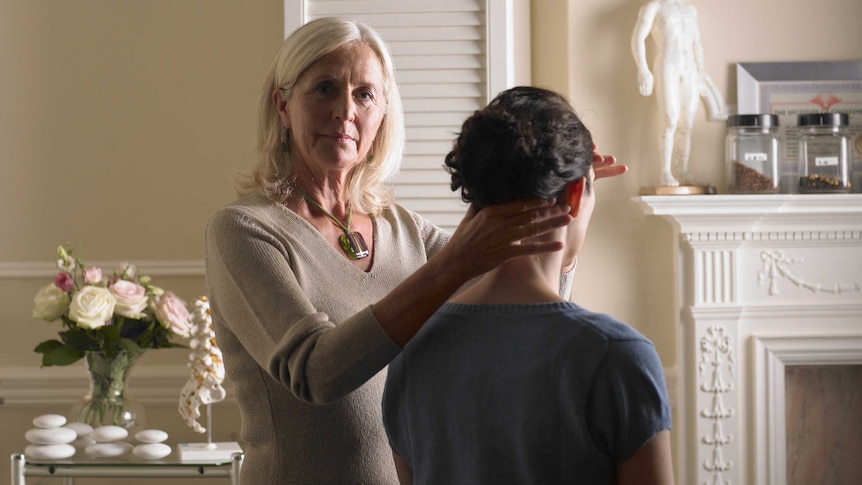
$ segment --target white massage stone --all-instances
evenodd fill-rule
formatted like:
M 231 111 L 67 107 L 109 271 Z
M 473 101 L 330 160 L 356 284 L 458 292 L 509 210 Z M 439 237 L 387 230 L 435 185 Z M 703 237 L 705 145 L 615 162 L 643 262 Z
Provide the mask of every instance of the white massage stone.
M 74 447 L 68 444 L 48 445 L 37 445 L 33 444 L 25 447 L 25 455 L 33 459 L 48 460 L 64 459 L 73 456 L 76 451 Z
M 132 450 L 132 445 L 126 442 L 109 442 L 105 443 L 98 443 L 87 446 L 85 449 L 86 454 L 93 457 L 99 458 L 116 457 L 124 455 Z
M 148 429 L 140 431 L 135 434 L 135 438 L 138 442 L 145 443 L 160 443 L 168 439 L 168 434 L 164 431 L 156 429 Z
M 97 442 L 106 443 L 122 440 L 128 437 L 128 430 L 122 427 L 113 425 L 108 425 L 95 428 L 89 435 L 89 436 Z
M 70 443 L 73 446 L 77 448 L 85 448 L 88 446 L 96 443 L 96 441 L 89 437 L 80 437 Z
M 63 426 L 66 428 L 71 429 L 76 432 L 78 438 L 87 437 L 93 431 L 93 427 L 85 423 L 79 422 L 73 422 Z
M 152 460 L 157 460 L 168 456 L 171 452 L 171 447 L 163 443 L 146 443 L 144 444 L 136 445 L 133 449 L 133 454 L 143 459 Z
M 43 445 L 53 445 L 66 444 L 70 443 L 76 439 L 77 435 L 73 430 L 64 428 L 34 428 L 25 432 L 25 439 L 32 444 Z
M 33 425 L 39 428 L 55 428 L 63 426 L 67 421 L 65 417 L 61 415 L 55 414 L 46 414 L 37 417 L 33 419 Z

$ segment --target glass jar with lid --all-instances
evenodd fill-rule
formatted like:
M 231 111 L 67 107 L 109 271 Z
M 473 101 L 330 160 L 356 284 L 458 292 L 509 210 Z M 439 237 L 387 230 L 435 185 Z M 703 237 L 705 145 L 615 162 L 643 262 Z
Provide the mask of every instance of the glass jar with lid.
M 726 150 L 726 158 L 728 189 L 729 193 L 778 193 L 780 183 L 779 164 L 780 142 L 778 133 L 779 119 L 775 114 L 742 114 L 729 116 L 727 120 Z
M 799 192 L 804 193 L 840 193 L 849 192 L 850 186 L 849 169 L 850 155 L 850 144 L 849 115 L 845 113 L 812 113 L 798 116 Z

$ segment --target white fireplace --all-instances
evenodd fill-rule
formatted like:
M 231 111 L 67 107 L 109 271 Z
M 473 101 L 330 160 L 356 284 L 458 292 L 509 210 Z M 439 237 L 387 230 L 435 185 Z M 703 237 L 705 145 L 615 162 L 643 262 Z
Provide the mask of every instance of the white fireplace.
M 862 194 L 796 195 L 643 196 L 636 199 L 647 214 L 666 217 L 679 233 L 678 301 L 667 302 L 680 307 L 677 325 L 677 353 L 675 402 L 678 482 L 687 485 L 783 485 L 788 482 L 785 389 L 787 366 L 862 365 Z M 859 447 L 862 442 L 862 428 L 845 434 Z M 847 473 L 847 469 L 826 464 L 831 473 Z

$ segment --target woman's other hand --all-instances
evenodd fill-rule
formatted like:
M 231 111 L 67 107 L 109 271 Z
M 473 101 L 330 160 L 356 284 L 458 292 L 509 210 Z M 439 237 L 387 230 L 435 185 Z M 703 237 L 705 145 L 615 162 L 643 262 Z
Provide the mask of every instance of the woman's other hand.
M 372 306 L 372 311 L 383 329 L 397 345 L 403 347 L 440 305 L 472 278 L 479 276 L 514 257 L 552 251 L 560 251 L 564 245 L 559 241 L 536 241 L 533 237 L 567 225 L 572 221 L 568 204 L 555 204 L 553 200 L 531 199 L 492 205 L 478 211 L 471 207 L 446 245 L 425 264 L 381 300 Z M 417 293 L 421 293 L 422 297 L 417 299 Z M 531 240 L 522 243 L 523 238 Z
M 595 179 L 606 178 L 621 175 L 627 172 L 628 168 L 626 165 L 616 165 L 616 158 L 611 155 L 602 155 L 597 152 L 595 143 L 593 146 L 593 166 L 595 173 Z

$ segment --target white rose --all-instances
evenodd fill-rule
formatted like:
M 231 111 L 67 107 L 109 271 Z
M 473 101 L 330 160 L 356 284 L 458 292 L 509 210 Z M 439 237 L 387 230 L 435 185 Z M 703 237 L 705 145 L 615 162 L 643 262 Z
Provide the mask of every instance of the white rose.
M 103 327 L 106 323 L 113 315 L 116 299 L 107 289 L 93 286 L 86 286 L 73 295 L 69 311 L 69 318 L 77 323 L 79 327 L 91 329 Z
M 116 299 L 116 304 L 114 311 L 119 315 L 130 318 L 140 318 L 143 311 L 146 307 L 148 302 L 146 294 L 146 290 L 142 285 L 125 280 L 118 280 L 107 288 Z
M 43 319 L 47 321 L 53 321 L 61 317 L 68 308 L 70 302 L 70 298 L 69 294 L 65 292 L 54 284 L 52 283 L 40 289 L 34 298 L 34 302 L 33 317 Z
M 156 318 L 163 327 L 167 328 L 173 333 L 182 337 L 186 338 L 190 336 L 191 325 L 189 321 L 189 312 L 184 301 L 170 292 L 165 292 L 164 294 L 155 298 L 153 309 Z

